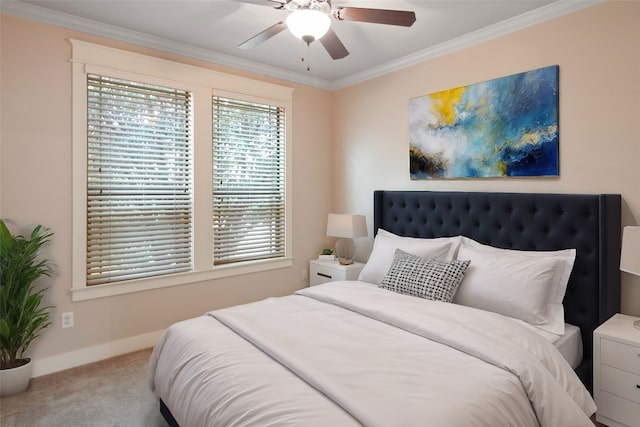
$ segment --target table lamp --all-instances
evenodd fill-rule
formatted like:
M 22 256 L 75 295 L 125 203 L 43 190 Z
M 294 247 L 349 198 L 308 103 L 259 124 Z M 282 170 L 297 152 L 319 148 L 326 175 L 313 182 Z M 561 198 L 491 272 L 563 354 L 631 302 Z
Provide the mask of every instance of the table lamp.
M 327 230 L 327 236 L 339 238 L 336 243 L 335 247 L 336 255 L 341 265 L 349 265 L 353 263 L 353 258 L 355 250 L 353 238 L 367 237 L 366 217 L 362 215 L 340 214 L 330 213 L 328 217 Z
M 623 236 L 620 266 L 620 270 L 640 277 L 640 226 L 628 226 L 623 228 Z M 640 320 L 636 320 L 634 323 L 634 327 L 640 330 Z

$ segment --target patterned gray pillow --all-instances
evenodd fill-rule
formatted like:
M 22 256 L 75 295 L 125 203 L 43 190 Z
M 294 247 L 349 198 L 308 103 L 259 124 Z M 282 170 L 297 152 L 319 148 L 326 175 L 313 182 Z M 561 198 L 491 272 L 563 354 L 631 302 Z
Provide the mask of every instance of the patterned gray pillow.
M 460 283 L 470 263 L 469 260 L 438 261 L 438 260 L 422 258 L 405 252 L 396 248 L 392 265 L 379 286 L 395 292 L 437 301 L 451 302 Z

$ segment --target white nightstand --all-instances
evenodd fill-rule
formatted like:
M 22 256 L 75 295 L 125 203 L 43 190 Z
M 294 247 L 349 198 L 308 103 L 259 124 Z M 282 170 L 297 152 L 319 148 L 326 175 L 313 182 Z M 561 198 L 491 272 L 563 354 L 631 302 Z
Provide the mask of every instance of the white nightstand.
M 616 314 L 610 319 L 598 327 L 594 332 L 594 397 L 597 407 L 596 419 L 610 427 L 640 427 L 640 330 L 634 328 L 633 322 L 639 318 L 620 314 Z
M 365 264 L 356 262 L 350 265 L 342 265 L 337 262 L 322 261 L 316 260 L 312 260 L 310 263 L 310 286 L 318 285 L 327 282 L 341 280 L 357 280 L 357 279 L 361 271 Z

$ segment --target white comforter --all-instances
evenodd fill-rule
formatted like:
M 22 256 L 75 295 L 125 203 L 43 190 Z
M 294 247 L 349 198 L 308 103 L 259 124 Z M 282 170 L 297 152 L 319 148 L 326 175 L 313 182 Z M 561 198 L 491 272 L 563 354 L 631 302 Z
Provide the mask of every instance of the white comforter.
M 587 417 L 596 411 L 593 401 L 569 365 L 549 342 L 507 318 L 471 308 L 404 296 L 359 282 L 334 282 L 299 291 L 294 295 L 218 310 L 201 317 L 178 323 L 169 328 L 154 350 L 150 364 L 151 387 L 167 405 L 181 426 L 394 426 L 564 426 L 593 426 Z

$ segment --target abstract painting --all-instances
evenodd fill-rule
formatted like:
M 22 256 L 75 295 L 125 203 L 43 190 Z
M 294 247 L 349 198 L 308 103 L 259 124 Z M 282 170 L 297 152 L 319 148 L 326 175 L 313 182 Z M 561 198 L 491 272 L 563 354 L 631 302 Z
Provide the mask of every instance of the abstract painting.
M 558 114 L 559 97 L 558 92 L 559 67 L 555 65 L 475 84 L 447 90 L 412 99 L 409 103 L 410 175 L 412 180 L 443 178 L 478 178 L 540 176 L 559 176 L 559 137 Z

